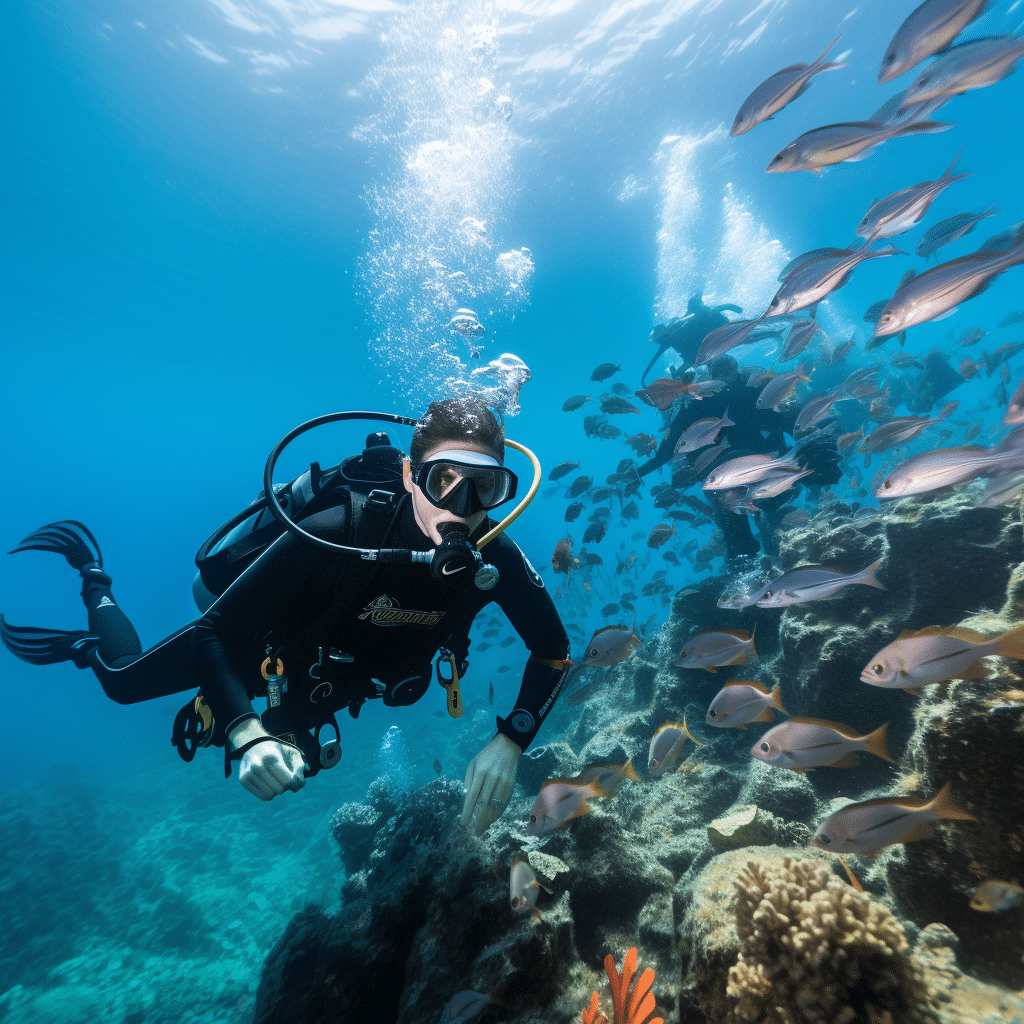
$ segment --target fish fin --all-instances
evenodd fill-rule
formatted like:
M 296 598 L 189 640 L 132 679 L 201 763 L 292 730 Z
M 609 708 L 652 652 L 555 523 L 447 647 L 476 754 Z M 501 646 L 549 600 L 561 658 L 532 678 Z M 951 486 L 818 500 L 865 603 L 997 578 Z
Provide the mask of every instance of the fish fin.
M 830 763 L 828 766 L 842 768 L 859 766 L 859 758 L 856 753 L 851 752 L 836 761 Z
M 685 714 L 684 712 L 683 721 L 683 734 L 698 746 L 703 746 L 707 744 L 699 740 L 690 732 L 687 726 Z
M 736 728 L 744 730 L 748 729 L 746 724 L 741 724 L 743 725 L 736 726 Z
M 769 689 L 763 684 L 754 680 L 748 680 L 734 679 L 725 683 L 723 688 L 733 686 L 743 686 L 752 688 L 765 695 L 769 695 Z
M 998 652 L 1000 656 L 1018 659 L 1024 659 L 1024 624 L 1023 624 L 1008 631 L 996 639 L 999 645 Z
M 777 683 L 771 691 L 771 695 L 774 706 L 784 715 L 789 715 L 782 703 L 780 687 Z
M 711 673 L 716 674 L 717 671 L 715 667 L 709 667 L 705 666 L 704 669 L 707 672 Z
M 903 687 L 904 692 L 911 694 L 918 697 L 922 695 L 923 689 L 921 686 L 914 686 L 910 687 Z
M 979 659 L 957 674 L 955 678 L 963 680 L 972 680 L 976 679 L 987 678 L 989 674 L 988 670 Z
M 947 781 L 941 788 L 939 792 L 931 802 L 931 806 L 937 817 L 946 820 L 955 820 L 976 821 L 976 817 L 963 810 L 955 804 L 951 795 L 951 783 Z
M 801 768 L 788 768 L 792 771 L 797 774 L 805 774 L 805 769 Z
M 543 917 L 540 911 L 535 907 L 534 907 L 532 912 L 532 916 L 535 920 L 539 921 L 543 921 Z
M 925 820 L 918 823 L 908 832 L 903 837 L 901 842 L 906 843 L 922 840 L 930 837 L 935 833 L 937 824 L 934 820 Z
M 862 893 L 865 891 L 862 885 L 850 868 L 848 863 L 843 855 L 837 855 L 843 866 L 853 888 Z
M 574 812 L 565 819 L 565 822 L 567 822 L 591 812 L 592 808 L 586 800 L 582 800 Z
M 891 757 L 887 749 L 886 742 L 886 732 L 889 722 L 884 724 L 864 737 L 865 743 L 865 749 L 876 756 L 891 763 L 896 763 L 895 759 Z
M 967 627 L 955 626 L 944 630 L 944 635 L 974 643 L 988 643 L 996 638 L 988 637 L 981 633 Z
M 760 722 L 770 722 L 774 720 L 774 713 L 771 707 L 766 707 L 759 715 L 751 721 L 755 723 Z
M 634 781 L 641 781 L 633 766 L 631 759 L 629 759 L 622 767 L 624 779 L 630 779 Z
M 750 635 L 750 648 L 753 653 L 755 657 L 758 661 L 760 660 L 754 643 L 754 639 L 756 632 L 756 623 Z
M 888 590 L 877 578 L 877 573 L 884 561 L 884 556 L 875 561 L 864 570 L 865 578 L 860 581 L 862 584 L 874 587 L 883 590 Z
M 950 177 L 965 147 L 961 147 L 960 151 L 956 155 L 949 166 L 940 178 L 942 180 Z M 969 176 L 968 174 L 963 174 L 964 177 Z
M 697 636 L 711 634 L 728 634 L 744 641 L 752 639 L 752 635 L 744 630 L 736 627 L 722 627 L 704 631 Z
M 935 134 L 943 132 L 953 127 L 953 124 L 949 122 L 927 120 L 901 126 L 894 134 L 897 136 L 901 136 L 921 134 Z

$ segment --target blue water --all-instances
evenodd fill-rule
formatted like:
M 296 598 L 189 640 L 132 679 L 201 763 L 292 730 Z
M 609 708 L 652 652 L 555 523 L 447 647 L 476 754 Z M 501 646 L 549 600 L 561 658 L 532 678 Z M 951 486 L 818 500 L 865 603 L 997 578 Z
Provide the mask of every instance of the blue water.
M 533 371 L 507 433 L 535 450 L 546 468 L 568 458 L 601 480 L 629 450 L 583 436 L 581 412 L 561 413 L 566 396 L 603 390 L 588 379 L 598 362 L 622 363 L 621 380 L 633 389 L 652 354 L 650 327 L 682 312 L 694 290 L 757 315 L 771 297 L 781 265 L 810 247 L 847 244 L 872 198 L 939 175 L 962 146 L 961 167 L 974 175 L 950 188 L 899 246 L 910 250 L 926 226 L 962 210 L 1002 210 L 941 255 L 958 256 L 1022 218 L 1024 76 L 955 99 L 935 116 L 956 123 L 948 133 L 890 141 L 867 160 L 812 174 L 765 175 L 768 159 L 807 128 L 867 116 L 914 75 L 881 88 L 874 81 L 883 49 L 912 4 L 869 2 L 559 4 L 216 2 L 188 5 L 155 1 L 60 4 L 25 0 L 0 10 L 4 125 L 0 186 L 3 477 L 0 546 L 6 552 L 31 530 L 61 517 L 84 520 L 100 539 L 117 596 L 147 647 L 195 615 L 190 588 L 197 545 L 260 490 L 263 462 L 276 440 L 299 421 L 330 410 L 365 407 L 415 415 L 483 363 L 511 351 Z M 0 793 L 41 797 L 73 783 L 105 800 L 130 778 L 145 778 L 158 816 L 160 794 L 204 777 L 203 792 L 219 813 L 263 813 L 235 782 L 221 783 L 216 753 L 182 766 L 167 739 L 181 696 L 123 708 L 107 700 L 92 677 L 67 665 L 35 670 L 0 651 L 5 758 Z M 14 623 L 84 628 L 75 575 L 52 555 L 3 556 L 1 609 Z M 1024 304 L 1019 268 L 946 320 L 911 329 L 905 351 L 922 354 L 943 343 L 953 361 L 1022 337 L 1020 326 L 996 330 L 1001 315 Z M 437 737 L 438 688 L 413 709 L 367 708 L 358 724 L 344 722 L 346 752 L 375 752 L 389 727 L 398 725 L 422 783 L 435 755 L 461 776 L 452 739 Z M 727 131 L 741 100 L 779 66 L 813 59 L 838 34 L 846 68 L 818 76 L 807 94 L 750 134 L 731 140 Z M 834 341 L 871 334 L 860 314 L 922 260 L 912 256 L 867 263 L 818 318 Z M 537 566 L 549 564 L 566 501 L 539 498 L 511 532 Z M 521 644 L 476 655 L 466 691 L 493 679 L 496 711 L 512 707 L 525 650 Z M 278 817 L 362 797 L 368 776 L 342 771 L 317 777 L 299 798 L 274 802 Z M 327 466 L 360 447 L 360 430 L 337 430 L 300 444 L 280 465 L 285 480 L 315 457 Z M 609 566 L 660 518 L 647 499 L 639 523 L 616 524 L 598 549 Z M 487 328 L 480 361 L 445 325 L 457 306 L 473 307 Z M 1022 31 L 1024 7 L 1002 1 L 967 30 L 966 37 Z M 999 381 L 983 376 L 953 393 L 967 418 Z M 587 618 L 579 604 L 562 604 L 589 636 L 614 581 L 601 584 Z M 943 341 L 947 333 L 980 326 L 992 333 L 968 352 Z M 653 409 L 611 419 L 630 433 L 661 425 Z M 530 262 L 514 282 L 494 260 L 526 247 Z M 440 287 L 461 268 L 476 294 Z M 742 350 L 741 362 L 770 366 L 770 350 Z M 1002 411 L 992 407 L 972 415 L 995 431 Z M 649 600 L 638 605 L 638 622 L 668 610 Z M 692 577 L 686 567 L 670 577 L 680 587 Z M 586 515 L 569 530 L 580 543 Z

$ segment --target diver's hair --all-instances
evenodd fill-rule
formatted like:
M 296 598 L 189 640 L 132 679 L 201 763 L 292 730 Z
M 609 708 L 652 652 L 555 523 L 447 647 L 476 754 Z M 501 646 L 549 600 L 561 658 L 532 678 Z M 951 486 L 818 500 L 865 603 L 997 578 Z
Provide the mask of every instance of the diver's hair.
M 442 443 L 451 442 L 472 441 L 484 448 L 499 464 L 503 464 L 505 440 L 503 423 L 490 407 L 481 399 L 474 395 L 432 402 L 415 427 L 410 446 L 410 459 L 413 464 L 421 463 L 427 453 Z

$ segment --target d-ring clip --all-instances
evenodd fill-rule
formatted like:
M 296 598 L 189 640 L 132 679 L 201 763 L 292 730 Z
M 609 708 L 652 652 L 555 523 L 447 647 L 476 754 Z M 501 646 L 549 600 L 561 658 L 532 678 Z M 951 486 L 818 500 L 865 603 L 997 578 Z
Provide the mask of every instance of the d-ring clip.
M 260 669 L 263 680 L 269 680 L 270 675 L 282 676 L 285 674 L 282 660 L 278 657 L 275 664 L 268 655 L 263 662 Z M 274 664 L 274 671 L 272 674 L 269 670 L 272 664 Z

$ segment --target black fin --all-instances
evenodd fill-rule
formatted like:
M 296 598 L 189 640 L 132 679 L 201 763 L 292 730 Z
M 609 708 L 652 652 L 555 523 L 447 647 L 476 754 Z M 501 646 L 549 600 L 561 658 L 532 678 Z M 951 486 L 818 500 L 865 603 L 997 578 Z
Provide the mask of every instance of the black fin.
M 80 571 L 88 564 L 96 564 L 102 567 L 102 557 L 98 543 L 88 528 L 77 520 L 61 520 L 47 525 L 33 532 L 9 553 L 15 553 L 28 550 L 37 550 L 53 552 L 63 555 L 71 566 Z
M 10 625 L 0 614 L 0 639 L 10 652 L 23 661 L 37 665 L 53 664 L 70 660 L 80 668 L 89 667 L 87 659 L 99 642 L 99 637 L 86 631 L 65 631 L 35 627 L 19 627 Z

